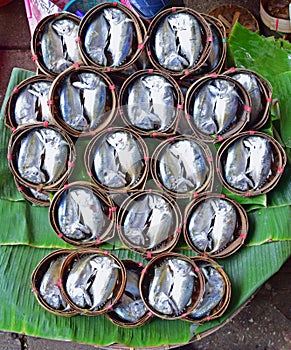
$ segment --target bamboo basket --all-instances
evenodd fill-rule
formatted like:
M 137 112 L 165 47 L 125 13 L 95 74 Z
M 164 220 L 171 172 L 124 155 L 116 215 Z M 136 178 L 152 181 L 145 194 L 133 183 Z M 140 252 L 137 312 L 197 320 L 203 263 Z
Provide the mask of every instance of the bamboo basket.
M 262 107 L 259 115 L 253 115 L 252 110 L 250 114 L 250 119 L 246 126 L 246 129 L 250 129 L 257 130 L 263 127 L 269 119 L 272 100 L 272 87 L 270 83 L 264 77 L 257 73 L 251 70 L 242 68 L 232 68 L 222 73 L 236 79 L 234 75 L 239 74 L 248 75 L 255 78 L 259 88 L 259 92 L 262 100 Z M 252 100 L 251 91 L 248 91 L 252 102 L 252 107 L 254 104 Z
M 185 101 L 185 116 L 192 134 L 197 136 L 198 138 L 207 143 L 213 143 L 220 142 L 228 138 L 233 135 L 237 134 L 244 129 L 248 122 L 250 117 L 251 106 L 251 102 L 250 97 L 248 93 L 244 87 L 238 82 L 234 79 L 228 76 L 221 74 L 217 75 L 209 76 L 202 77 L 191 85 L 188 90 L 186 94 Z M 193 120 L 193 115 L 194 103 L 201 89 L 209 84 L 215 83 L 215 81 L 225 81 L 225 83 L 234 85 L 237 91 L 238 97 L 238 105 L 236 111 L 236 116 L 233 122 L 231 122 L 229 126 L 218 133 L 209 134 L 202 130 Z
M 110 197 L 101 193 L 94 184 L 83 181 L 76 181 L 65 186 L 56 193 L 53 198 L 49 210 L 49 218 L 51 226 L 57 236 L 69 244 L 76 247 L 82 247 L 84 248 L 92 246 L 100 246 L 101 244 L 106 242 L 114 237 L 116 216 L 116 210 Z M 58 217 L 59 209 L 62 199 L 67 196 L 70 192 L 75 190 L 78 190 L 90 192 L 99 202 L 104 220 L 104 225 L 101 229 L 100 234 L 96 237 L 89 239 L 74 239 L 70 237 L 62 230 Z M 91 207 L 88 202 L 88 211 L 91 211 L 93 218 L 96 209 Z M 85 221 L 83 225 L 87 225 Z
M 55 68 L 51 68 L 47 66 L 43 57 L 43 52 L 41 40 L 43 33 L 49 25 L 56 21 L 65 19 L 71 21 L 79 27 L 80 22 L 80 18 L 77 16 L 68 12 L 57 13 L 48 15 L 41 19 L 37 25 L 33 33 L 31 41 L 31 46 L 32 58 L 35 63 L 37 68 L 43 73 L 49 76 L 56 77 L 60 73 L 66 69 L 66 67 Z M 57 48 L 52 40 L 51 40 L 49 48 L 46 49 L 52 53 L 55 47 L 57 51 Z M 81 61 L 81 55 L 77 55 L 79 56 L 77 62 L 72 62 L 67 64 L 68 68 L 71 64 L 72 65 Z M 78 52 L 78 46 L 76 41 L 76 52 Z M 75 39 L 77 40 L 77 35 Z
M 61 289 L 65 299 L 72 308 L 80 313 L 80 314 L 88 316 L 95 316 L 107 313 L 113 309 L 114 305 L 118 302 L 122 295 L 124 291 L 126 280 L 126 270 L 121 260 L 114 255 L 105 250 L 101 250 L 96 248 L 84 248 L 73 252 L 66 258 L 62 266 L 61 273 L 61 277 L 62 281 L 61 285 Z M 75 263 L 83 257 L 107 257 L 111 258 L 118 267 L 118 278 L 113 290 L 111 297 L 107 300 L 106 300 L 104 304 L 97 308 L 91 310 L 90 308 L 83 308 L 77 305 L 71 299 L 68 293 L 66 286 L 68 276 Z
M 119 112 L 124 123 L 129 127 L 136 131 L 139 135 L 144 136 L 161 137 L 165 136 L 174 135 L 176 131 L 177 124 L 181 117 L 183 107 L 184 99 L 182 92 L 177 82 L 169 75 L 160 71 L 150 69 L 146 70 L 140 70 L 128 77 L 121 87 L 119 94 L 118 102 L 119 108 Z M 173 111 L 175 108 L 175 114 L 170 122 L 163 130 L 159 130 L 159 128 L 149 130 L 149 129 L 139 127 L 136 123 L 133 123 L 129 115 L 128 108 L 128 99 L 129 91 L 133 84 L 137 83 L 144 77 L 155 77 L 153 76 L 161 77 L 166 79 L 167 83 L 171 85 L 175 101 L 174 102 Z M 137 109 L 136 114 L 139 115 L 143 111 L 142 107 L 138 101 L 136 101 L 136 107 Z
M 106 317 L 114 324 L 115 324 L 120 327 L 129 328 L 138 327 L 142 326 L 147 323 L 150 322 L 153 317 L 151 313 L 148 311 L 138 320 L 134 322 L 127 321 L 121 318 L 114 310 L 107 313 L 106 312 Z M 128 277 L 128 271 L 134 271 L 140 277 L 143 269 L 143 265 L 133 260 L 122 260 L 123 263 L 125 267 L 127 275 Z M 117 302 L 116 307 L 120 306 Z M 127 289 L 125 285 L 125 287 L 125 292 Z
M 222 143 L 217 152 L 216 165 L 217 174 L 219 179 L 224 186 L 230 191 L 236 194 L 247 197 L 254 196 L 266 193 L 270 191 L 276 186 L 280 179 L 286 165 L 287 159 L 286 154 L 282 146 L 271 136 L 267 134 L 257 131 L 246 131 L 237 135 L 236 135 Z M 266 180 L 266 182 L 260 188 L 253 190 L 248 190 L 244 191 L 233 187 L 226 181 L 224 170 L 224 164 L 226 155 L 228 148 L 238 140 L 249 136 L 259 136 L 266 139 L 270 142 L 273 158 L 271 164 L 271 173 Z
M 26 124 L 26 125 L 31 123 L 18 122 L 15 111 L 16 104 L 18 99 L 21 94 L 30 89 L 36 84 L 44 82 L 50 85 L 52 84 L 54 78 L 41 74 L 31 77 L 30 77 L 22 81 L 21 83 L 14 87 L 13 91 L 9 97 L 5 107 L 4 118 L 4 124 L 8 127 L 13 131 L 19 126 Z M 46 121 L 52 124 L 52 117 L 48 118 L 44 117 L 42 112 L 44 108 L 48 107 L 43 107 L 42 103 L 48 103 L 48 95 L 46 101 L 36 97 L 36 102 L 39 106 L 39 110 L 35 119 L 32 123 L 37 122 L 42 122 Z M 25 110 L 26 106 L 24 104 L 21 108 Z
M 146 48 L 149 59 L 154 68 L 172 76 L 175 78 L 183 79 L 188 77 L 196 73 L 203 65 L 207 60 L 209 56 L 211 51 L 212 41 L 212 34 L 209 26 L 206 21 L 201 14 L 194 10 L 190 8 L 180 7 L 171 7 L 173 8 L 168 8 L 162 11 L 157 15 L 154 18 L 150 24 L 148 30 L 148 34 L 150 39 L 147 41 Z M 202 35 L 202 41 L 203 49 L 196 62 L 192 67 L 188 68 L 178 71 L 168 69 L 163 66 L 159 61 L 157 57 L 156 52 L 153 41 L 155 37 L 156 32 L 159 25 L 164 18 L 172 13 L 178 13 L 180 12 L 188 13 L 193 16 L 198 22 L 200 26 Z
M 198 304 L 203 295 L 204 285 L 204 281 L 201 273 L 195 262 L 189 258 L 184 255 L 177 253 L 170 252 L 160 254 L 149 261 L 147 265 L 143 269 L 140 281 L 140 290 L 141 296 L 144 302 L 152 314 L 160 318 L 169 320 L 180 319 L 185 319 L 189 313 L 193 311 Z M 158 310 L 154 307 L 149 304 L 149 291 L 151 283 L 154 277 L 154 270 L 159 266 L 166 260 L 170 260 L 172 258 L 178 259 L 188 263 L 192 267 L 192 271 L 195 275 L 193 292 L 191 300 L 185 308 L 175 315 L 168 315 Z M 180 293 L 183 293 L 182 289 Z
M 97 186 L 101 192 L 111 194 L 124 193 L 128 193 L 142 189 L 144 187 L 147 177 L 149 169 L 149 158 L 148 149 L 146 144 L 142 138 L 136 133 L 128 128 L 118 127 L 111 127 L 105 130 L 104 130 L 91 139 L 87 146 L 85 150 L 84 159 L 86 170 L 89 176 L 92 180 Z M 98 150 L 104 143 L 109 136 L 116 134 L 122 132 L 124 132 L 131 137 L 133 141 L 140 153 L 140 160 L 142 164 L 142 168 L 140 168 L 137 179 L 134 183 L 130 184 L 128 179 L 126 184 L 118 186 L 113 186 L 114 184 L 113 180 L 106 184 L 106 182 L 101 180 L 98 178 L 94 164 L 94 159 L 95 155 Z M 125 179 L 127 174 L 124 174 Z
M 134 65 L 134 64 L 138 59 L 144 49 L 145 43 L 147 39 L 146 36 L 146 29 L 141 19 L 132 11 L 122 4 L 118 2 L 105 2 L 97 5 L 92 8 L 86 12 L 85 16 L 82 18 L 79 29 L 78 42 L 79 48 L 82 58 L 85 63 L 89 65 L 94 66 L 101 71 L 108 72 L 120 72 L 124 71 Z M 125 62 L 123 62 L 118 66 L 114 67 L 109 64 L 104 66 L 99 64 L 89 55 L 86 49 L 85 44 L 85 38 L 86 32 L 90 24 L 96 17 L 99 13 L 108 8 L 116 8 L 120 10 L 126 14 L 133 23 L 134 38 L 132 47 L 132 51 L 129 57 L 126 58 Z
M 284 12 L 274 11 L 277 10 L 269 6 L 269 0 L 261 0 L 260 3 L 260 15 L 261 19 L 266 26 L 270 29 L 274 31 L 277 31 L 285 33 L 291 33 L 290 15 L 288 7 L 288 4 L 283 11 Z
M 31 288 L 37 300 L 42 307 L 46 310 L 54 314 L 54 315 L 63 316 L 69 317 L 77 315 L 79 313 L 77 311 L 71 308 L 67 310 L 63 309 L 57 310 L 47 303 L 40 293 L 40 288 L 44 275 L 48 270 L 52 262 L 60 258 L 65 257 L 72 253 L 72 250 L 68 249 L 59 249 L 49 254 L 43 258 L 35 268 L 31 276 Z M 60 291 L 61 275 L 60 275 L 56 282 L 56 285 Z
M 98 133 L 111 123 L 115 118 L 117 110 L 116 108 L 117 104 L 117 100 L 116 87 L 109 76 L 105 73 L 99 71 L 94 67 L 82 65 L 74 65 L 66 70 L 55 78 L 51 89 L 49 102 L 52 115 L 56 124 L 70 135 L 74 137 L 91 137 Z M 60 104 L 60 96 L 63 83 L 65 79 L 77 79 L 78 75 L 83 73 L 86 74 L 86 73 L 95 75 L 106 87 L 106 97 L 102 96 L 98 97 L 101 99 L 105 98 L 105 110 L 98 117 L 100 120 L 95 127 L 91 128 L 89 127 L 84 130 L 79 130 L 71 125 L 65 120 L 65 116 L 62 114 Z
M 221 275 L 224 281 L 225 285 L 225 289 L 224 294 L 219 302 L 210 312 L 210 314 L 199 318 L 194 318 L 189 314 L 185 319 L 185 320 L 199 324 L 205 323 L 217 318 L 221 317 L 226 311 L 230 302 L 231 298 L 231 283 L 228 276 L 223 269 L 217 262 L 212 259 L 208 257 L 199 256 L 195 256 L 191 258 L 196 264 L 200 268 L 203 263 L 207 263 L 213 268 L 217 270 Z M 202 276 L 204 277 L 203 271 Z
M 247 236 L 249 228 L 248 218 L 245 209 L 236 201 L 221 194 L 217 193 L 206 192 L 200 194 L 187 205 L 185 209 L 184 216 L 184 223 L 183 230 L 184 238 L 189 247 L 193 250 L 200 255 L 212 258 L 214 259 L 219 258 L 224 258 L 229 256 L 233 254 L 242 247 Z M 198 248 L 190 237 L 190 234 L 188 226 L 190 220 L 197 207 L 202 204 L 206 200 L 210 199 L 221 199 L 227 202 L 233 206 L 236 212 L 237 218 L 235 228 L 233 234 L 233 239 L 228 242 L 226 246 L 221 249 L 221 250 L 210 253 L 209 251 L 202 251 Z M 208 219 L 211 221 L 211 218 Z
M 156 183 L 157 187 L 165 191 L 166 193 L 174 198 L 180 199 L 183 198 L 188 199 L 196 196 L 197 194 L 211 189 L 213 185 L 214 173 L 213 160 L 213 156 L 210 148 L 207 144 L 200 140 L 192 136 L 183 135 L 179 135 L 168 139 L 162 142 L 157 146 L 152 155 L 151 160 L 151 164 L 150 169 L 152 177 Z M 161 175 L 160 170 L 161 160 L 162 156 L 171 151 L 167 150 L 173 145 L 180 141 L 187 141 L 195 143 L 195 144 L 203 156 L 203 160 L 204 162 L 206 175 L 205 177 L 205 181 L 198 186 L 193 183 L 193 188 L 185 190 L 175 190 L 169 187 L 169 183 L 165 183 Z M 178 163 L 178 157 L 177 160 Z
M 117 229 L 119 237 L 123 244 L 129 249 L 143 255 L 144 258 L 150 259 L 154 256 L 156 256 L 164 252 L 173 250 L 178 241 L 182 226 L 182 218 L 180 209 L 175 200 L 170 197 L 164 193 L 158 191 L 148 190 L 144 190 L 133 194 L 124 201 L 121 205 L 119 209 L 117 220 Z M 139 200 L 152 195 L 161 199 L 165 202 L 170 206 L 173 217 L 173 221 L 169 230 L 169 235 L 167 239 L 155 246 L 149 249 L 147 246 L 142 246 L 137 244 L 128 238 L 124 230 L 124 222 L 129 214 L 136 200 Z
M 8 152 L 7 156 L 8 160 L 8 165 L 10 170 L 15 177 L 19 184 L 24 186 L 29 187 L 38 191 L 47 191 L 45 192 L 57 191 L 67 180 L 73 171 L 75 165 L 76 159 L 76 153 L 74 144 L 70 138 L 60 129 L 53 125 L 49 125 L 45 123 L 36 123 L 27 126 L 25 125 L 17 128 L 10 138 L 8 146 Z M 42 129 L 50 129 L 58 133 L 67 144 L 69 148 L 68 155 L 64 172 L 57 178 L 49 184 L 41 181 L 37 183 L 34 183 L 25 178 L 20 174 L 17 163 L 22 139 L 26 137 L 28 133 L 32 132 L 36 132 Z

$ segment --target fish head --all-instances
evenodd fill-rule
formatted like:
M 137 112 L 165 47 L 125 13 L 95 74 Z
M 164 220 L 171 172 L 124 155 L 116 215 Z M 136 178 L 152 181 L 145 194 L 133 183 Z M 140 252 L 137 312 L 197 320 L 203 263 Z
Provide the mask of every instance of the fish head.
M 61 20 L 59 20 L 53 23 L 52 26 L 55 31 L 60 35 L 69 35 L 72 31 L 74 27 L 75 26 L 73 22 L 65 19 Z

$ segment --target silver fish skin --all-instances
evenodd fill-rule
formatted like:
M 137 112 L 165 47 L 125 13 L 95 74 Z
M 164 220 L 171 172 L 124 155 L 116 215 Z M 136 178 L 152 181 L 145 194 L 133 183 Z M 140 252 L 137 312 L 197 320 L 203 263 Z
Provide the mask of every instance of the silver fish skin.
M 85 49 L 89 57 L 95 62 L 100 65 L 105 66 L 107 65 L 107 58 L 105 54 L 105 49 L 107 46 L 109 38 L 109 25 L 105 18 L 102 12 L 96 19 L 91 22 L 87 29 L 85 34 L 84 43 Z
M 177 38 L 179 42 L 179 51 L 181 52 L 181 56 L 185 57 L 188 62 L 187 68 L 193 67 L 197 61 L 203 49 L 202 45 L 201 30 L 198 21 L 191 15 L 187 13 L 176 13 L 168 16 L 168 21 Z
M 220 37 L 217 32 L 217 30 L 214 25 L 213 25 L 210 23 L 208 23 L 211 30 L 212 36 L 212 43 L 211 52 L 208 59 L 207 59 L 206 63 L 208 67 L 208 71 L 210 71 L 214 70 L 217 66 L 219 61 L 220 61 L 221 55 L 221 41 Z
M 173 278 L 173 274 L 167 262 L 165 262 L 160 266 L 156 267 L 154 273 L 154 277 L 150 284 L 149 291 L 148 300 L 149 304 L 160 312 L 167 314 L 173 314 L 173 309 L 175 306 L 169 296 L 172 286 L 174 282 Z
M 222 276 L 217 269 L 210 265 L 209 266 L 203 265 L 202 266 L 198 265 L 205 279 L 205 284 L 204 289 L 203 296 L 196 308 L 191 312 L 189 316 L 194 319 L 199 319 L 210 315 L 212 310 L 219 304 L 223 297 L 225 293 L 225 284 L 224 280 Z
M 129 120 L 135 126 L 140 128 L 144 130 L 152 130 L 157 128 L 155 127 L 161 125 L 161 119 L 156 114 L 152 113 L 151 108 L 152 108 L 150 92 L 148 88 L 144 84 L 142 78 L 140 78 L 131 85 L 128 90 L 128 95 L 126 107 Z
M 93 240 L 97 238 L 101 235 L 106 223 L 99 199 L 91 192 L 86 190 L 80 189 L 76 189 L 71 191 L 71 195 L 78 207 L 79 215 L 82 220 L 82 224 L 90 231 L 90 237 L 85 240 L 86 241 Z
M 49 98 L 49 94 L 52 83 L 43 81 L 32 83 L 28 91 L 37 98 L 36 104 L 37 108 L 37 116 L 36 120 L 47 121 L 52 124 L 54 123 L 53 120 L 49 107 L 48 102 Z
M 70 126 L 75 129 L 81 131 L 85 131 L 89 129 L 89 123 L 84 116 L 84 111 L 83 106 L 81 102 L 80 89 L 74 87 L 71 83 L 70 76 L 64 80 L 62 87 L 60 91 L 60 109 L 63 120 Z
M 93 165 L 94 165 L 95 172 L 100 183 L 108 187 L 113 188 L 120 188 L 125 186 L 126 184 L 125 174 L 121 170 L 119 161 L 115 155 L 114 147 L 109 144 L 104 138 L 100 143 L 94 155 Z
M 143 168 L 143 156 L 141 150 L 133 136 L 127 132 L 123 132 L 119 131 L 111 134 L 107 139 L 109 144 L 114 147 L 121 169 L 124 175 L 130 177 L 126 185 L 130 186 L 136 183 L 139 179 L 141 175 Z
M 155 53 L 160 64 L 162 66 L 167 69 L 174 71 L 179 71 L 183 70 L 185 66 L 188 66 L 189 62 L 183 57 L 178 54 L 178 48 L 176 42 L 176 36 L 169 24 L 168 18 L 167 17 L 162 20 L 157 29 L 154 39 L 154 45 Z
M 88 290 L 91 284 L 90 279 L 95 275 L 96 271 L 92 265 L 91 261 L 96 257 L 91 255 L 89 256 L 83 256 L 80 260 L 76 261 L 69 273 L 67 277 L 66 284 L 66 290 L 68 295 L 72 301 L 74 303 L 78 306 L 82 308 L 88 307 L 92 307 L 92 301 Z M 97 259 L 99 257 L 96 255 Z
M 33 94 L 30 91 L 30 86 L 28 86 L 19 93 L 17 98 L 15 102 L 14 113 L 15 120 L 18 125 L 28 124 L 33 123 L 37 120 L 37 112 L 36 108 L 37 104 L 37 97 Z
M 174 96 L 173 87 L 164 77 L 156 75 L 149 75 L 151 76 L 146 76 L 141 80 L 150 91 L 151 107 L 152 112 L 160 119 L 160 126 L 156 131 L 162 131 L 167 128 L 174 118 L 175 114 L 175 110 L 174 106 L 175 100 Z
M 236 119 L 236 115 L 238 107 L 239 99 L 238 95 L 236 91 L 235 86 L 232 82 L 228 82 L 227 80 L 217 79 L 219 80 L 215 80 L 213 84 L 218 91 L 215 102 L 214 110 L 215 120 L 217 124 L 217 134 L 224 132 Z
M 101 264 L 98 262 L 95 264 L 92 260 L 92 266 L 96 267 L 96 273 L 93 281 L 90 287 L 89 291 L 92 296 L 92 305 L 90 309 L 93 310 L 103 305 L 112 297 L 116 284 L 118 280 L 119 273 L 118 272 L 119 267 L 112 258 L 108 257 L 103 257 Z
M 193 105 L 193 121 L 197 128 L 201 131 L 207 135 L 212 135 L 216 134 L 218 130 L 214 118 L 214 109 L 215 101 L 217 93 L 217 89 L 214 87 L 210 88 L 209 84 L 204 84 L 199 90 L 195 98 Z
M 82 89 L 83 112 L 86 117 L 90 122 L 90 130 L 95 130 L 100 122 L 101 115 L 105 112 L 106 102 L 106 85 L 102 79 L 95 74 L 86 72 L 79 75 L 80 82 L 73 83 L 73 86 Z
M 204 201 L 199 204 L 191 215 L 189 222 L 188 227 L 190 238 L 193 244 L 201 251 L 205 252 L 209 247 L 209 235 L 211 231 L 212 227 L 212 223 L 215 215 L 214 210 L 209 201 Z
M 44 158 L 42 168 L 47 174 L 46 184 L 51 184 L 57 180 L 63 175 L 67 168 L 66 164 L 67 164 L 68 157 L 69 153 L 68 148 L 68 144 L 59 133 L 51 129 L 41 129 L 40 133 L 43 139 L 44 149 Z
M 167 239 L 170 235 L 173 222 L 173 217 L 171 209 L 168 203 L 162 198 L 153 195 L 149 196 L 149 201 L 150 215 L 147 220 L 147 229 L 146 236 L 149 242 L 147 249 L 153 249 Z
M 112 56 L 112 63 L 109 65 L 112 67 L 117 67 L 124 63 L 127 58 L 130 54 L 132 50 L 133 36 L 133 27 L 132 20 L 122 11 L 118 9 L 114 8 L 105 8 L 104 11 L 104 15 L 110 26 L 109 32 L 110 38 L 108 49 Z
M 124 294 L 121 299 L 120 303 L 117 305 L 119 306 L 114 309 L 114 311 L 121 319 L 131 323 L 137 322 L 139 320 L 146 314 L 147 310 L 147 309 L 142 299 L 138 299 L 134 300 L 130 297 L 128 295 Z
M 60 278 L 60 272 L 62 264 L 66 257 L 66 256 L 55 259 L 57 260 L 52 261 L 48 269 L 43 276 L 40 286 L 39 290 L 40 294 L 47 304 L 56 310 L 69 308 L 66 302 L 61 293 L 60 288 L 58 285 L 58 282 Z
M 91 234 L 90 229 L 80 222 L 80 214 L 78 206 L 74 199 L 72 197 L 70 191 L 66 191 L 62 196 L 59 203 L 57 212 L 58 218 L 58 222 L 61 230 L 63 234 L 69 238 L 76 240 L 83 240 Z
M 80 61 L 81 59 L 77 43 L 78 33 L 79 26 L 73 21 L 69 19 L 60 19 L 55 21 L 54 21 L 52 25 L 53 29 L 63 38 L 63 45 L 64 45 L 66 49 L 64 53 L 65 58 L 72 63 L 74 63 Z
M 194 288 L 194 282 L 195 274 L 191 265 L 187 262 L 183 260 L 179 259 L 169 259 L 169 266 L 173 272 L 173 283 L 171 291 L 170 296 L 176 306 L 176 314 L 180 314 L 191 301 L 192 296 Z
M 33 197 L 42 201 L 46 201 L 49 202 L 50 200 L 50 199 L 49 195 L 43 193 L 36 190 L 32 188 L 29 188 L 29 190 Z
M 271 172 L 271 166 L 273 158 L 272 150 L 269 141 L 265 138 L 258 136 L 251 136 L 253 137 L 248 137 L 243 140 L 243 143 L 249 153 L 249 162 L 248 167 L 246 171 L 247 176 L 251 179 L 252 183 L 252 189 L 257 189 L 261 187 L 267 180 Z
M 140 297 L 139 286 L 140 274 L 135 270 L 130 269 L 126 269 L 126 282 L 125 291 L 136 299 L 139 299 Z
M 61 73 L 63 71 L 71 65 L 72 63 L 64 58 L 64 50 L 62 40 L 61 38 L 53 28 L 50 22 L 44 29 L 41 38 L 41 48 L 43 61 L 46 67 L 51 71 L 57 74 Z
M 222 199 L 211 199 L 210 203 L 214 210 L 214 220 L 211 235 L 211 240 L 212 248 L 210 253 L 214 253 L 225 247 L 228 243 L 232 241 L 234 232 L 237 224 L 237 216 L 235 208 L 232 203 Z
M 257 78 L 253 75 L 249 73 L 239 73 L 231 76 L 234 79 L 241 83 L 250 95 L 252 108 L 250 115 L 250 119 L 249 124 L 252 125 L 258 121 L 261 115 L 262 107 L 263 109 L 262 100 L 262 96 L 261 91 Z
M 243 139 L 239 139 L 230 146 L 227 151 L 224 167 L 224 175 L 226 180 L 229 185 L 239 190 L 244 191 L 248 190 L 254 186 L 252 182 L 246 174 L 248 163 L 249 154 L 243 143 Z
M 18 160 L 17 164 L 20 175 L 25 179 L 35 184 L 45 183 L 46 179 L 45 175 L 41 168 L 42 157 L 44 153 L 44 147 L 40 133 L 36 130 L 28 133 L 25 138 L 21 140 L 21 143 L 19 151 Z
M 144 195 L 141 199 L 137 199 L 131 207 L 124 221 L 123 227 L 124 235 L 133 243 L 140 246 L 146 246 L 146 239 L 145 235 L 148 218 L 150 214 L 149 205 L 148 203 L 149 197 Z
M 184 185 L 181 189 L 178 189 L 179 192 L 185 192 L 188 190 L 196 190 L 200 188 L 205 182 L 208 174 L 209 173 L 209 169 L 206 163 L 205 158 L 199 145 L 193 141 L 189 140 L 180 140 L 171 145 L 170 150 L 178 159 L 183 169 L 183 178 L 185 179 L 184 184 L 188 184 L 186 189 Z

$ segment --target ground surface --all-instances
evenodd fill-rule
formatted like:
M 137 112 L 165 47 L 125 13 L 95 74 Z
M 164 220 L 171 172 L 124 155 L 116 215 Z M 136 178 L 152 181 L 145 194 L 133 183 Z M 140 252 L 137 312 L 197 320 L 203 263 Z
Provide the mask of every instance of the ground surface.
M 241 311 L 221 328 L 210 335 L 178 349 L 183 350 L 206 350 L 211 349 L 234 350 L 256 349 L 265 350 L 291 350 L 291 299 L 290 295 L 291 275 L 291 260 L 289 259 L 277 274 L 264 284 L 254 297 Z M 2 104 L 9 78 L 13 67 L 19 67 L 34 70 L 35 66 L 31 59 L 29 32 L 24 6 L 22 0 L 14 0 L 10 4 L 0 8 L 0 106 Z M 24 349 L 35 350 L 96 350 L 98 347 L 66 342 L 55 341 L 23 336 L 18 334 L 5 333 L 0 331 L 0 350 L 20 350 Z M 259 17 L 259 0 L 254 0 L 231 1 L 247 8 L 248 8 L 259 22 L 261 33 L 270 33 L 261 23 Z M 220 4 L 226 1 L 213 1 L 207 0 L 201 1 L 189 0 L 184 3 L 201 12 L 206 12 Z

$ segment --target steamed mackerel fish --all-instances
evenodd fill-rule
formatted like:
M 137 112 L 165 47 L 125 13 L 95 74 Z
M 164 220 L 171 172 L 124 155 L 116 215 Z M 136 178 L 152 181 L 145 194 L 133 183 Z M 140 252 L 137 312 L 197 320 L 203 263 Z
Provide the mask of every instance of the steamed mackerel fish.
M 76 42 L 77 37 L 78 27 L 73 21 L 66 19 L 60 19 L 47 24 L 44 29 L 40 39 L 42 56 L 43 61 L 46 67 L 51 71 L 57 74 L 61 73 L 63 71 L 74 63 L 80 60 L 80 56 Z
M 98 180 L 103 184 L 109 187 L 116 188 L 131 186 L 137 182 L 141 176 L 144 165 L 142 160 L 143 158 L 142 152 L 134 136 L 128 132 L 118 131 L 116 132 L 112 132 L 105 136 L 99 144 L 96 150 L 93 163 Z
M 134 244 L 147 249 L 153 249 L 159 246 L 163 242 L 169 238 L 172 233 L 172 229 L 174 222 L 173 213 L 169 204 L 162 198 L 158 196 L 149 194 L 135 200 L 129 209 L 123 224 L 123 231 L 126 238 Z
M 118 281 L 118 270 L 120 268 L 111 257 L 102 256 L 95 254 L 97 255 L 88 255 L 81 258 L 75 262 L 67 277 L 66 284 L 66 291 L 72 302 L 81 308 L 93 310 L 97 310 L 103 306 L 112 297 L 115 286 Z
M 52 129 L 40 129 L 38 130 L 34 130 L 28 133 L 21 141 L 18 157 L 18 169 L 21 176 L 27 180 L 34 184 L 44 184 L 48 185 L 54 182 L 62 176 L 66 169 L 66 160 L 68 156 L 68 145 L 61 135 Z
M 216 268 L 210 264 L 206 263 L 203 263 L 198 265 L 204 277 L 205 282 L 203 295 L 197 306 L 189 315 L 190 318 L 195 319 L 200 319 L 208 316 L 211 314 L 212 310 L 216 308 L 222 300 L 222 299 L 225 294 L 226 287 L 224 279 L 220 272 Z
M 205 182 L 209 173 L 209 168 L 206 162 L 206 160 L 200 146 L 195 142 L 191 140 L 180 140 L 166 147 L 160 158 L 159 169 L 161 178 L 164 185 L 169 189 L 179 193 L 184 193 L 190 191 L 198 190 Z
M 43 81 L 35 82 L 28 85 L 23 89 L 21 91 L 17 97 L 15 104 L 14 111 L 15 120 L 18 125 L 28 124 L 33 123 L 39 121 L 47 121 L 52 122 L 52 119 L 47 102 L 49 98 L 49 92 L 51 85 L 51 83 Z
M 154 277 L 150 284 L 148 300 L 150 305 L 159 312 L 166 315 L 178 315 L 182 313 L 187 306 L 191 304 L 193 292 L 195 289 L 194 278 L 195 280 L 195 273 L 192 265 L 185 261 L 177 258 L 172 258 L 164 261 L 160 266 L 156 266 L 154 270 Z
M 175 114 L 175 107 L 174 109 L 175 97 L 173 87 L 164 77 L 155 74 L 151 75 L 143 76 L 135 81 L 129 88 L 127 107 L 128 116 L 132 124 L 144 130 L 153 130 L 162 131 L 167 128 L 174 118 Z
M 204 84 L 195 95 L 195 99 L 193 103 L 193 121 L 197 128 L 202 132 L 208 135 L 220 134 L 226 131 L 237 119 L 237 112 L 240 98 L 236 90 L 235 84 L 223 79 L 217 79 L 209 83 Z
M 44 274 L 40 285 L 39 292 L 42 297 L 49 306 L 56 310 L 63 310 L 67 311 L 70 310 L 70 306 L 66 302 L 64 298 L 61 293 L 60 287 L 59 287 L 58 283 L 60 279 L 60 272 L 62 264 L 66 257 L 67 256 L 63 256 L 52 261 L 48 269 Z
M 147 308 L 141 298 L 139 290 L 139 275 L 137 271 L 130 269 L 126 269 L 126 276 L 127 280 L 124 292 L 118 304 L 114 309 L 114 312 L 123 320 L 127 322 L 132 322 L 130 323 L 136 322 L 142 318 L 147 312 Z
M 88 190 L 82 189 L 72 189 L 65 192 L 61 198 L 58 208 L 58 220 L 61 230 L 65 236 L 76 240 L 91 241 L 100 237 L 107 222 L 100 201 L 94 193 Z
M 274 158 L 270 143 L 267 138 L 259 136 L 249 136 L 240 138 L 230 146 L 227 151 L 224 168 L 225 179 L 229 185 L 241 191 L 254 190 L 260 189 L 266 182 L 271 173 L 271 168 Z
M 100 123 L 101 117 L 105 111 L 106 101 L 106 85 L 98 75 L 88 72 L 84 72 L 74 76 L 74 81 L 71 75 L 67 76 L 64 80 L 60 92 L 60 109 L 62 117 L 67 124 L 76 130 L 83 131 L 93 130 L 97 128 Z
M 203 49 L 201 37 L 201 31 L 200 26 L 196 19 L 191 15 L 187 13 L 180 13 L 167 16 L 161 20 L 156 32 L 154 40 L 154 47 L 157 58 L 160 64 L 167 69 L 174 71 L 180 71 L 186 68 L 192 68 L 197 61 Z
M 217 253 L 233 240 L 235 231 L 237 224 L 237 214 L 234 205 L 230 202 L 223 199 L 210 198 L 205 200 L 196 207 L 190 217 L 188 227 L 190 238 L 192 242 L 200 251 L 210 253 Z
M 85 49 L 89 57 L 96 63 L 103 66 L 118 67 L 124 63 L 131 54 L 134 37 L 134 33 L 132 19 L 129 18 L 126 13 L 116 8 L 106 8 L 97 16 L 92 20 L 87 29 L 85 35 Z

